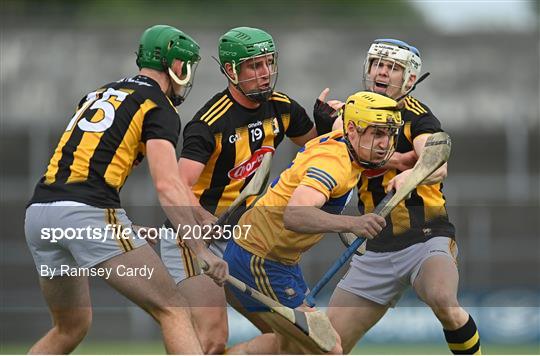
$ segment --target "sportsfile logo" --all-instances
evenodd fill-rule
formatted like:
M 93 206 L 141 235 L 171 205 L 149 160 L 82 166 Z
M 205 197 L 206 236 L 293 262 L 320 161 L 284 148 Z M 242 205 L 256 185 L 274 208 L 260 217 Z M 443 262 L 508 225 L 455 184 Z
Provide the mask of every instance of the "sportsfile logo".
M 268 146 L 263 146 L 263 147 L 255 151 L 249 159 L 241 163 L 237 166 L 228 172 L 229 179 L 242 180 L 248 177 L 256 171 L 260 165 L 262 161 L 264 154 L 268 152 L 273 152 L 276 150 L 272 147 Z

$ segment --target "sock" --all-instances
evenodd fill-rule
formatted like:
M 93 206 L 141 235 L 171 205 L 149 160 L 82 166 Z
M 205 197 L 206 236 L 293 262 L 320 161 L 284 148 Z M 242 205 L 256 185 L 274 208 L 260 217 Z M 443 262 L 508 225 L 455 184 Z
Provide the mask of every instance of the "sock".
M 479 355 L 481 354 L 480 339 L 477 327 L 472 317 L 469 315 L 468 321 L 461 327 L 456 330 L 451 331 L 447 330 L 444 330 L 445 338 L 448 344 L 449 348 L 453 354 L 474 354 Z

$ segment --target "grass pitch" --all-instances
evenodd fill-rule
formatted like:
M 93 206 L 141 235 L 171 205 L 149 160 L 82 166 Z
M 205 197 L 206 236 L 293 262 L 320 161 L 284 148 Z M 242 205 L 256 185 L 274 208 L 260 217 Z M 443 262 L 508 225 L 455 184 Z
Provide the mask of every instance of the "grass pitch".
M 89 354 L 117 354 L 121 355 L 130 354 L 166 354 L 163 345 L 159 342 L 102 342 L 88 341 L 81 344 L 73 353 L 82 355 Z M 451 354 L 444 343 L 436 344 L 396 344 L 392 345 L 367 343 L 354 349 L 352 354 L 398 355 L 419 354 L 425 355 L 444 354 Z M 498 344 L 482 344 L 482 350 L 483 354 L 493 355 L 500 354 L 540 354 L 540 344 L 522 344 L 510 345 L 506 344 L 502 345 Z M 31 344 L 21 344 L 10 343 L 1 345 L 0 354 L 26 354 Z

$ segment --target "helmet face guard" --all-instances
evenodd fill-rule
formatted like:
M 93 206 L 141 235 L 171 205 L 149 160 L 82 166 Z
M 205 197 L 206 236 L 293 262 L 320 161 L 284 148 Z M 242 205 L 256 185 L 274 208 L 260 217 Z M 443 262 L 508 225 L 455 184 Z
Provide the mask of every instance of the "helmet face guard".
M 274 52 L 273 53 L 263 54 L 245 59 L 235 67 L 232 68 L 236 75 L 236 81 L 233 81 L 229 78 L 243 94 L 251 100 L 257 102 L 266 102 L 273 93 L 277 80 L 278 75 L 277 54 L 278 53 Z M 240 71 L 244 71 L 248 69 L 254 74 L 253 77 L 239 80 Z M 264 65 L 267 69 L 268 74 L 260 76 L 259 75 L 260 70 L 257 68 Z M 253 82 L 256 83 L 256 87 L 250 90 L 244 88 Z M 264 87 L 260 88 L 260 83 L 265 83 Z M 238 66 L 239 72 L 235 71 Z
M 415 48 L 402 41 L 393 39 L 377 39 L 371 46 L 366 57 L 364 64 L 364 73 L 363 78 L 365 90 L 373 90 L 374 86 L 379 85 L 387 85 L 399 88 L 400 93 L 405 93 L 408 89 L 410 77 L 414 75 L 417 80 L 420 73 L 421 65 L 420 52 Z M 391 83 L 375 83 L 375 79 L 378 74 L 370 75 L 370 71 L 373 65 L 380 69 L 381 61 L 386 61 L 392 63 L 392 67 L 390 72 L 390 76 L 398 64 L 403 70 L 403 74 L 401 86 L 397 86 Z
M 278 73 L 277 58 L 277 50 L 273 39 L 269 34 L 262 30 L 248 27 L 238 27 L 229 31 L 220 38 L 219 43 L 219 62 L 222 69 L 228 80 L 237 88 L 249 99 L 256 102 L 263 102 L 268 100 L 274 90 L 277 80 Z M 239 76 L 248 69 L 255 74 L 251 77 L 240 80 Z M 230 75 L 225 68 L 225 63 L 229 63 L 232 67 L 233 75 Z M 265 66 L 267 69 L 267 74 L 261 75 L 259 66 Z M 248 88 L 254 86 L 250 83 L 255 83 L 256 88 Z
M 371 169 L 382 167 L 391 157 L 395 151 L 397 143 L 397 137 L 401 126 L 393 123 L 387 124 L 369 124 L 366 129 L 357 129 L 360 135 L 364 135 L 368 133 L 368 130 L 372 130 L 372 139 L 367 145 L 363 145 L 360 139 L 358 145 L 360 148 L 370 151 L 369 156 L 366 160 L 358 156 L 359 163 L 364 166 Z M 376 141 L 381 139 L 381 137 L 386 137 L 386 146 L 382 148 L 377 147 Z
M 351 155 L 358 164 L 370 169 L 382 167 L 390 158 L 394 152 L 397 144 L 397 137 L 399 130 L 403 124 L 397 102 L 383 95 L 371 92 L 358 92 L 348 98 L 344 107 L 343 120 L 345 139 L 346 143 Z M 348 138 L 347 128 L 350 123 L 353 123 L 358 133 L 358 142 L 356 150 Z M 356 152 L 361 152 L 362 150 L 370 153 L 366 156 L 362 157 Z M 384 147 L 380 147 L 380 142 L 385 142 Z M 371 141 L 365 142 L 369 139 L 367 135 L 371 136 Z
M 168 72 L 171 79 L 174 83 L 172 86 L 172 93 L 169 98 L 172 102 L 174 106 L 178 106 L 186 99 L 192 88 L 196 70 L 199 62 L 190 63 L 192 62 L 185 62 L 182 68 L 182 79 L 177 76 L 171 68 L 168 68 Z
M 200 60 L 199 51 L 200 47 L 195 40 L 183 32 L 171 26 L 163 25 L 156 25 L 147 29 L 141 37 L 136 63 L 140 69 L 144 68 L 148 68 L 167 73 L 171 80 L 173 88 L 169 97 L 175 106 L 179 105 L 184 101 L 192 87 L 195 71 Z M 178 77 L 171 68 L 175 60 L 179 60 L 183 62 L 181 79 Z

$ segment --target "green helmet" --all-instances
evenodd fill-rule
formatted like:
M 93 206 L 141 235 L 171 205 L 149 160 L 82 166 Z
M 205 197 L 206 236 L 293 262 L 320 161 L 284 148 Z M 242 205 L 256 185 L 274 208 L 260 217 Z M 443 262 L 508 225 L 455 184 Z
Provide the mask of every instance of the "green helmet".
M 274 89 L 277 78 L 277 53 L 275 44 L 271 35 L 261 29 L 246 27 L 238 27 L 230 30 L 219 39 L 218 52 L 219 50 L 219 62 L 224 73 L 232 84 L 234 84 L 245 96 L 254 101 L 259 102 L 264 102 L 270 97 Z M 240 72 L 240 65 L 248 59 L 252 59 L 255 61 L 257 57 L 270 55 L 272 55 L 271 61 L 268 63 L 269 69 L 270 84 L 266 87 L 249 91 L 245 91 L 241 86 L 242 82 L 258 79 L 257 77 L 246 79 L 243 81 L 239 81 L 238 76 Z M 231 77 L 224 68 L 226 63 L 231 64 L 236 77 Z
M 136 62 L 139 68 L 149 68 L 164 72 L 172 63 L 174 59 L 178 59 L 186 63 L 194 63 L 200 61 L 199 51 L 200 47 L 195 40 L 183 32 L 171 26 L 163 25 L 156 25 L 146 29 L 141 38 Z M 185 76 L 186 67 L 185 65 L 182 72 Z
M 195 70 L 200 59 L 199 52 L 200 47 L 195 40 L 183 32 L 173 27 L 165 25 L 156 25 L 147 29 L 141 37 L 136 62 L 139 68 L 149 68 L 167 73 L 172 81 L 178 85 L 169 96 L 175 106 L 180 105 L 186 98 L 192 86 Z M 182 80 L 177 76 L 171 68 L 175 58 L 183 62 L 182 71 Z
M 274 41 L 271 35 L 264 31 L 259 29 L 247 27 L 239 27 L 230 30 L 219 39 L 219 59 L 222 66 L 226 63 L 232 63 L 237 66 L 246 59 L 264 54 L 276 52 Z

